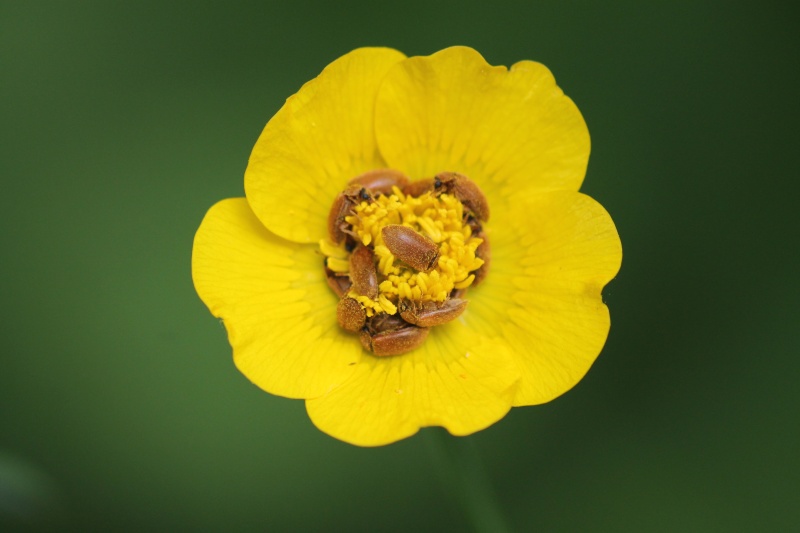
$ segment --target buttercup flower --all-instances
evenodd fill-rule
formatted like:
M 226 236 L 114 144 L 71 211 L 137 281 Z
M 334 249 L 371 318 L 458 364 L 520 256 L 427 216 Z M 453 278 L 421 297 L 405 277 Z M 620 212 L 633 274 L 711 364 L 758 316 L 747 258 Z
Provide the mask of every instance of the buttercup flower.
M 410 57 L 386 48 L 360 48 L 334 61 L 290 98 L 266 126 L 254 148 L 245 175 L 245 197 L 220 201 L 209 210 L 196 234 L 191 267 L 196 290 L 213 314 L 224 321 L 237 367 L 259 387 L 275 395 L 305 399 L 308 414 L 318 429 L 347 442 L 365 446 L 384 445 L 415 434 L 421 427 L 439 425 L 455 435 L 467 435 L 499 421 L 511 407 L 546 403 L 571 388 L 584 376 L 606 342 L 610 321 L 600 292 L 621 267 L 621 243 L 610 216 L 597 202 L 579 192 L 591 151 L 588 130 L 580 113 L 543 65 L 523 60 L 510 68 L 491 66 L 472 48 L 453 47 L 426 57 Z

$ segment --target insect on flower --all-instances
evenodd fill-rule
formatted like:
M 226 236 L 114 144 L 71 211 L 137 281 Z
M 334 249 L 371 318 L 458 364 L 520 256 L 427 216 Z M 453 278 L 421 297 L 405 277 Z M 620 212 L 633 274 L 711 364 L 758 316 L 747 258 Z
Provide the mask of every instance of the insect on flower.
M 535 405 L 554 399 L 577 384 L 601 352 L 611 323 L 600 292 L 621 267 L 621 242 L 610 216 L 595 200 L 578 192 L 585 175 L 590 149 L 588 129 L 577 107 L 560 89 L 546 66 L 523 60 L 508 68 L 491 66 L 473 49 L 455 46 L 425 57 L 409 57 L 389 48 L 359 48 L 334 61 L 290 98 L 267 124 L 254 147 L 245 174 L 245 198 L 224 199 L 209 210 L 195 235 L 191 271 L 197 292 L 215 317 L 223 318 L 237 368 L 259 387 L 273 394 L 305 400 L 308 415 L 319 429 L 341 440 L 366 447 L 387 444 L 409 436 L 426 426 L 442 426 L 455 435 L 472 434 L 500 420 L 514 406 Z

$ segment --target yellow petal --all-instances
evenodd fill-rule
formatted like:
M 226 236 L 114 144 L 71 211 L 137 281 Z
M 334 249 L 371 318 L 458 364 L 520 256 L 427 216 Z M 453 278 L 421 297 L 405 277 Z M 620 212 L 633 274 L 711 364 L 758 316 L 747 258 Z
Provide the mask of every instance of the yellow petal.
M 298 93 L 291 97 L 266 126 L 253 149 L 245 175 L 246 196 L 257 216 L 270 231 L 289 240 L 305 243 L 316 242 L 327 236 L 327 217 L 333 201 L 349 179 L 368 170 L 386 166 L 376 147 L 374 136 L 374 98 L 379 84 L 390 67 L 405 57 L 400 52 L 384 48 L 361 48 L 341 57 L 326 67 L 318 77 L 305 84 Z
M 622 253 L 619 237 L 609 214 L 590 197 L 576 192 L 562 191 L 534 195 L 529 198 L 519 197 L 492 222 L 490 235 L 492 257 L 489 275 L 480 286 L 469 292 L 470 306 L 466 320 L 475 331 L 485 334 L 500 334 L 512 349 L 522 373 L 522 378 L 513 405 L 529 405 L 547 402 L 570 389 L 585 375 L 604 345 L 610 326 L 608 310 L 602 301 L 601 290 L 619 271 Z
M 414 178 L 430 177 L 442 171 L 458 171 L 475 180 L 489 197 L 493 211 L 502 205 L 500 199 L 513 195 L 525 195 L 540 191 L 564 189 L 577 191 L 584 177 L 590 149 L 590 142 L 586 124 L 574 103 L 556 86 L 553 76 L 545 66 L 529 61 L 518 62 L 509 69 L 489 66 L 479 53 L 465 46 L 446 49 L 427 57 L 411 57 L 390 70 L 379 91 L 376 106 L 376 135 L 381 152 L 389 166 L 403 170 Z
M 324 277 L 321 256 L 317 254 L 315 245 L 301 245 L 284 240 L 268 232 L 256 218 L 244 198 L 222 200 L 209 210 L 195 236 L 192 259 L 192 274 L 196 290 L 213 315 L 221 318 L 227 330 L 236 365 L 255 384 L 270 393 L 293 398 L 307 398 L 321 395 L 346 380 L 361 357 L 360 343 L 340 330 L 336 318 L 337 299 L 327 286 Z
M 504 416 L 510 408 L 519 374 L 514 358 L 502 342 L 489 336 L 478 335 L 457 320 L 452 323 L 432 329 L 426 343 L 414 352 L 399 356 L 382 358 L 367 356 L 357 365 L 356 372 L 349 381 L 324 396 L 305 401 L 309 416 L 319 429 L 343 441 L 362 446 L 374 446 L 387 444 L 412 435 L 425 426 L 442 426 L 455 435 L 466 435 L 487 427 Z

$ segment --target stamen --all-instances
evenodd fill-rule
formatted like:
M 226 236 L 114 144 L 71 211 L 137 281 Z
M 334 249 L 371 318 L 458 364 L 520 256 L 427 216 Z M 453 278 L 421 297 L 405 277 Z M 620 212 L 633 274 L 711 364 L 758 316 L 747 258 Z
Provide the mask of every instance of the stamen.
M 418 286 L 417 278 L 422 274 L 399 261 L 386 246 L 380 229 L 388 225 L 403 225 L 422 234 L 438 245 L 440 255 L 436 269 L 440 282 L 436 287 L 421 289 L 416 299 L 442 301 L 453 288 L 467 288 L 471 282 L 467 283 L 468 273 L 480 268 L 484 262 L 474 254 L 482 240 L 471 236 L 473 230 L 463 223 L 464 217 L 463 206 L 454 196 L 447 194 L 436 196 L 428 191 L 418 198 L 404 195 L 396 189 L 391 196 L 379 196 L 373 203 L 363 202 L 356 206 L 353 214 L 344 218 L 352 227 L 353 231 L 365 246 L 373 244 L 375 255 L 379 258 L 378 271 L 394 283 L 395 290 L 381 289 L 387 293 L 409 297 L 406 291 L 400 292 L 399 280 L 392 279 L 405 271 L 411 274 L 410 286 Z M 460 287 L 454 287 L 458 281 Z
M 328 257 L 327 261 L 327 265 L 329 269 L 335 272 L 340 273 L 346 273 L 350 271 L 349 262 L 347 259 L 342 259 L 335 257 Z
M 332 276 L 343 276 L 353 282 L 342 297 L 348 303 L 340 305 L 338 316 L 344 330 L 354 331 L 356 302 L 363 310 L 366 322 L 361 333 L 361 344 L 377 355 L 394 355 L 417 347 L 424 341 L 429 327 L 445 323 L 461 314 L 468 303 L 463 298 L 466 289 L 486 275 L 485 259 L 489 259 L 488 244 L 480 221 L 488 217 L 488 204 L 477 186 L 466 177 L 452 173 L 440 173 L 435 179 L 411 183 L 400 173 L 383 169 L 354 178 L 334 202 L 329 219 L 330 240 L 320 241 L 320 250 L 325 257 L 329 283 Z M 398 348 L 390 347 L 396 337 Z M 390 189 L 385 180 L 396 183 Z M 380 182 L 379 189 L 369 188 Z M 347 285 L 339 282 L 334 288 Z

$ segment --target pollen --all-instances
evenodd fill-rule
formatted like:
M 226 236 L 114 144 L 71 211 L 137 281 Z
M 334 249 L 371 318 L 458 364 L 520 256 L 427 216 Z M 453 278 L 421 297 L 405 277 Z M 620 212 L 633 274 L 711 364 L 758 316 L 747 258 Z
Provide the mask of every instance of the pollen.
M 365 246 L 372 244 L 377 261 L 378 274 L 385 279 L 379 285 L 381 295 L 396 305 L 398 298 L 422 302 L 428 301 L 443 302 L 454 289 L 466 289 L 476 277 L 470 273 L 480 268 L 485 261 L 476 256 L 476 250 L 484 240 L 473 235 L 471 226 L 464 223 L 464 206 L 458 199 L 449 194 L 435 195 L 429 191 L 416 198 L 404 194 L 395 186 L 391 195 L 378 196 L 373 202 L 364 201 L 355 207 L 354 214 L 344 219 L 351 225 L 354 236 Z M 438 249 L 439 257 L 437 265 L 430 272 L 420 272 L 395 256 L 384 241 L 384 234 L 381 230 L 388 225 L 400 225 L 411 229 L 432 241 Z M 383 310 L 393 315 L 389 308 Z
M 361 306 L 365 320 L 360 339 L 363 347 L 377 355 L 395 355 L 414 349 L 425 340 L 428 328 L 454 319 L 465 310 L 467 302 L 463 297 L 467 289 L 485 278 L 489 259 L 488 244 L 482 224 L 488 208 L 480 189 L 466 177 L 453 173 L 442 173 L 431 179 L 411 183 L 392 174 L 391 178 L 397 180 L 396 185 L 376 187 L 378 174 L 374 173 L 353 179 L 334 201 L 329 218 L 329 237 L 319 243 L 329 284 L 341 298 L 349 301 L 347 309 L 357 310 L 356 302 Z M 352 331 L 353 320 L 341 326 Z

